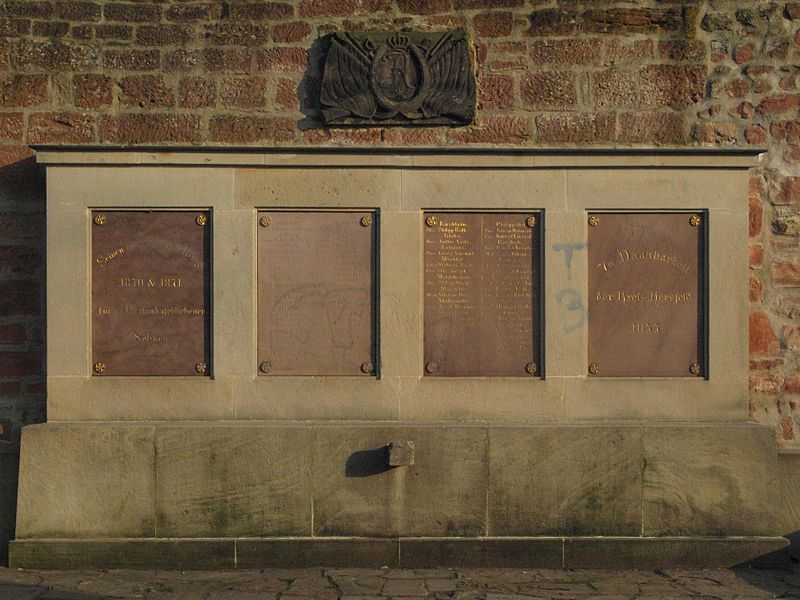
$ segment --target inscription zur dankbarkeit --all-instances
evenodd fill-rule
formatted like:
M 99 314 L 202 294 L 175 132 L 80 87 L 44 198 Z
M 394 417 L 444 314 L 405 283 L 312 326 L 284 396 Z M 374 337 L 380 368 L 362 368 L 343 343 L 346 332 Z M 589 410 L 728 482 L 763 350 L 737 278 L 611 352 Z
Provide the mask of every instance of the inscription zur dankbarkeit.
M 92 349 L 94 374 L 106 376 L 189 375 L 200 376 L 210 374 L 209 307 L 210 282 L 208 214 L 204 212 L 174 211 L 94 211 L 92 217 Z
M 528 376 L 540 373 L 538 326 L 539 249 L 537 215 L 514 213 L 450 213 L 433 212 L 425 214 L 424 237 L 424 357 L 426 374 L 438 376 Z
M 703 219 L 696 213 L 593 213 L 589 218 L 589 374 L 599 376 L 697 376 L 703 373 L 704 304 L 701 297 L 703 286 Z
M 261 375 L 370 375 L 376 373 L 375 328 L 375 282 L 377 263 L 375 248 L 375 213 L 362 211 L 271 211 L 258 213 L 258 370 Z

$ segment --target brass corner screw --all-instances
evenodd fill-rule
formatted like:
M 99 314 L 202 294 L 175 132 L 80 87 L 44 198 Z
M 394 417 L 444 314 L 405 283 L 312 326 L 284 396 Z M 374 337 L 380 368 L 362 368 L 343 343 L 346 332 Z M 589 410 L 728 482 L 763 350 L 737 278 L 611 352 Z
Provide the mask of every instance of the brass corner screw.
M 599 366 L 595 363 L 591 363 L 589 366 L 589 370 L 588 368 L 590 374 L 594 375 L 598 374 L 599 370 Z
M 268 216 L 262 216 L 259 220 L 259 224 L 263 227 L 267 227 L 271 225 L 271 218 Z
M 103 214 L 98 214 L 93 218 L 95 224 L 98 225 L 103 225 L 106 223 L 107 219 L 105 215 Z
M 701 368 L 699 364 L 695 362 L 690 365 L 689 369 L 691 374 L 695 375 L 699 375 L 701 372 Z
M 204 226 L 207 224 L 207 220 L 208 220 L 206 216 L 201 214 L 197 216 L 195 220 L 198 226 Z
M 526 364 L 525 369 L 527 373 L 532 375 L 536 373 L 537 371 L 537 366 L 534 362 L 530 362 Z
M 198 363 L 197 363 L 195 367 L 196 371 L 200 374 L 205 374 L 207 369 L 207 367 L 206 363 L 202 362 Z
M 432 374 L 437 372 L 439 369 L 439 365 L 436 361 L 432 361 L 427 363 L 425 369 L 427 372 Z
M 370 216 L 365 216 L 360 219 L 360 224 L 364 227 L 369 227 L 372 223 L 372 217 Z
M 270 362 L 267 361 L 263 362 L 259 365 L 259 370 L 263 373 L 268 373 L 271 369 L 272 366 Z
M 96 362 L 94 365 L 94 371 L 97 373 L 103 373 L 106 369 L 106 364 L 103 362 Z
M 373 364 L 368 361 L 361 364 L 360 369 L 364 374 L 368 374 L 372 373 L 373 369 Z
M 433 227 L 437 225 L 438 221 L 436 217 L 437 216 L 432 215 L 428 216 L 425 220 L 426 225 L 429 227 Z
M 594 215 L 591 215 L 588 220 L 588 222 L 591 227 L 595 227 L 598 225 L 600 220 L 598 216 Z
M 536 226 L 537 220 L 535 216 L 530 216 L 526 219 L 525 224 L 530 228 L 532 228 Z
M 696 227 L 700 225 L 701 223 L 701 218 L 697 215 L 692 215 L 689 221 L 691 226 Z

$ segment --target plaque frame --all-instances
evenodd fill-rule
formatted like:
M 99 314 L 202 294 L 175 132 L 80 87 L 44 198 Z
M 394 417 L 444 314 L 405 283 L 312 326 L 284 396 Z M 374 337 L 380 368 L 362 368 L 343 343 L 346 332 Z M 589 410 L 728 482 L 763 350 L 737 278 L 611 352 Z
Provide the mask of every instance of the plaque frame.
M 540 381 L 546 380 L 547 373 L 545 300 L 547 291 L 546 286 L 545 265 L 546 211 L 542 208 L 488 208 L 456 208 L 446 206 L 440 207 L 423 207 L 420 212 L 420 236 L 422 255 L 420 277 L 423 294 L 421 301 L 422 322 L 420 375 L 423 381 L 437 379 L 445 380 L 486 378 L 497 379 L 511 377 L 515 379 L 530 379 Z M 536 369 L 535 373 L 522 374 L 518 376 L 477 374 L 469 375 L 446 375 L 432 376 L 427 370 L 425 351 L 425 306 L 424 288 L 425 272 L 424 245 L 427 216 L 434 216 L 438 213 L 488 215 L 492 214 L 509 215 L 520 215 L 520 217 L 534 217 L 536 221 L 531 261 L 538 259 L 538 268 L 532 282 L 531 309 L 534 315 L 532 323 L 534 328 L 533 351 L 532 361 Z
M 591 343 L 587 341 L 586 372 L 587 379 L 643 380 L 673 380 L 678 379 L 701 380 L 710 380 L 709 334 L 710 296 L 709 231 L 711 224 L 710 213 L 708 209 L 701 208 L 695 209 L 680 208 L 676 209 L 648 208 L 639 209 L 635 208 L 616 209 L 586 208 L 586 220 L 591 231 L 593 217 L 599 217 L 602 223 L 602 215 L 685 215 L 687 222 L 697 216 L 700 220 L 697 225 L 698 239 L 698 258 L 697 292 L 700 297 L 697 303 L 697 363 L 701 372 L 695 374 L 687 368 L 685 375 L 681 376 L 673 375 L 614 375 L 604 376 L 602 372 L 592 373 Z M 587 336 L 591 336 L 591 325 L 587 314 Z M 587 297 L 591 302 L 591 290 L 587 279 Z M 588 251 L 586 260 L 591 260 Z M 590 236 L 587 231 L 587 245 Z

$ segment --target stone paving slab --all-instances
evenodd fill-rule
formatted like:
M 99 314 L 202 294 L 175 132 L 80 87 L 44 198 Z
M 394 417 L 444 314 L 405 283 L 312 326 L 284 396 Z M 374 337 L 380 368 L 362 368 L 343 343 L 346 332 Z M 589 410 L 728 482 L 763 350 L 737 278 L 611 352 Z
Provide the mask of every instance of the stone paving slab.
M 278 569 L 219 571 L 154 571 L 132 570 L 82 571 L 31 571 L 0 568 L 0 600 L 97 600 L 120 599 L 181 600 L 516 600 L 545 599 L 668 600 L 672 599 L 749 600 L 772 598 L 800 598 L 800 570 L 794 569 L 733 569 L 632 571 L 473 569 Z

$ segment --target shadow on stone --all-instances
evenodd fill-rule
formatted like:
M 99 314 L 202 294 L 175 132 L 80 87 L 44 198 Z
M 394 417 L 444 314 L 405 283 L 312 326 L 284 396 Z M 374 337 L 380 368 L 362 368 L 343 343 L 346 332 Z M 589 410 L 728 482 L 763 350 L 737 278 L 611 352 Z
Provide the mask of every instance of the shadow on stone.
M 324 64 L 331 42 L 332 35 L 326 35 L 314 41 L 307 52 L 307 68 L 301 81 L 298 85 L 297 93 L 300 105 L 300 110 L 306 117 L 297 121 L 297 126 L 300 131 L 319 128 L 324 125 L 320 104 L 320 97 Z
M 14 536 L 16 512 L 16 501 L 18 485 L 18 475 L 19 455 L 15 453 L 2 453 L 0 457 L 0 565 L 7 566 L 8 562 L 8 543 Z
M 388 446 L 384 446 L 374 449 L 355 452 L 349 456 L 346 462 L 345 477 L 366 477 L 379 474 L 390 470 L 388 458 Z

